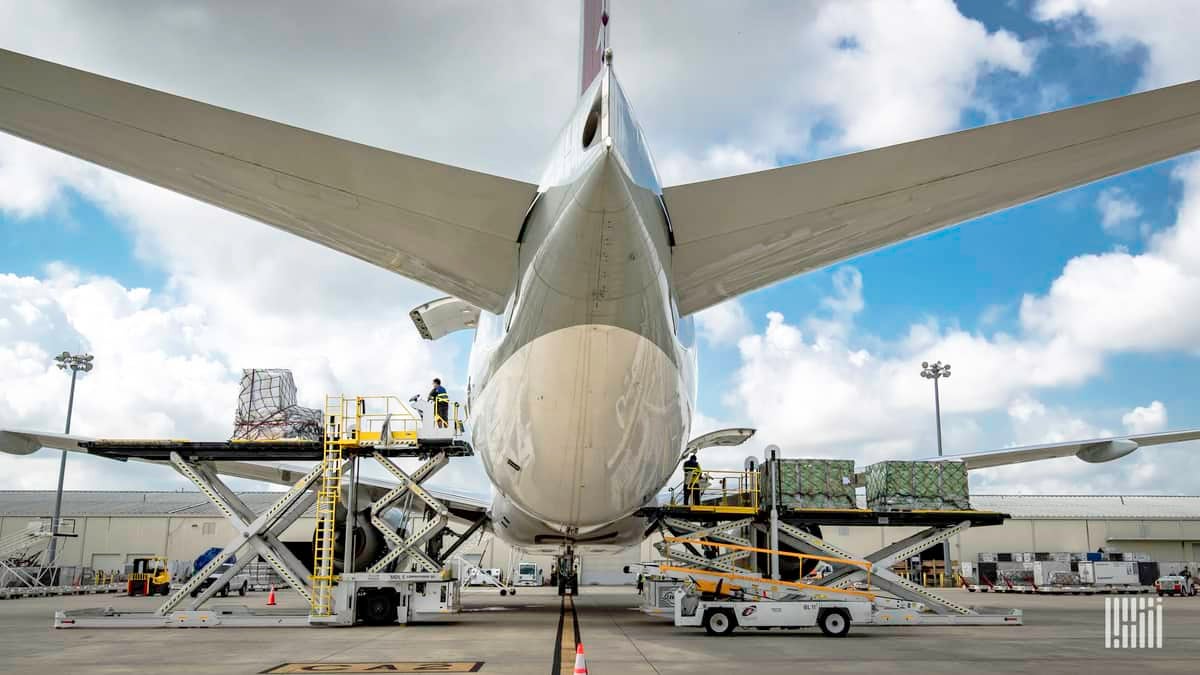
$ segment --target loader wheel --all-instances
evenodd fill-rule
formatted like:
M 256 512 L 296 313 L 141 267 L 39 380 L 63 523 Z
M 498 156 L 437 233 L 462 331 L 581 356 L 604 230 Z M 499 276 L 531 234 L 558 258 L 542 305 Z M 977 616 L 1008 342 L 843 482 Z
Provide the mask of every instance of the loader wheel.
M 844 637 L 848 634 L 850 627 L 850 618 L 845 609 L 839 608 L 830 608 L 822 611 L 818 618 L 818 625 L 825 636 L 832 637 Z
M 732 612 L 728 609 L 722 608 L 718 609 L 709 610 L 704 617 L 704 627 L 709 635 L 725 636 L 730 634 L 736 628 L 737 624 Z
M 369 625 L 385 625 L 395 623 L 397 619 L 397 603 L 395 592 L 389 589 L 385 590 L 376 589 L 359 595 L 359 611 L 363 622 Z

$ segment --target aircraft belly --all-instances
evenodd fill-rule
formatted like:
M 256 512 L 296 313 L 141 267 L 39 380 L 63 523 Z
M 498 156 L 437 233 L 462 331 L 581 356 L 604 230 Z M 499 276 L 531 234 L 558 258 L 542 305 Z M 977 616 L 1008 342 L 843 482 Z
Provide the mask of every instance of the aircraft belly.
M 491 508 L 492 530 L 495 535 L 510 544 L 516 546 L 529 553 L 540 553 L 553 554 L 560 551 L 564 542 L 570 541 L 577 552 L 611 552 L 639 543 L 643 540 L 647 524 L 646 518 L 629 516 L 581 534 L 567 536 L 560 529 L 547 524 L 517 508 L 504 496 L 498 495 Z

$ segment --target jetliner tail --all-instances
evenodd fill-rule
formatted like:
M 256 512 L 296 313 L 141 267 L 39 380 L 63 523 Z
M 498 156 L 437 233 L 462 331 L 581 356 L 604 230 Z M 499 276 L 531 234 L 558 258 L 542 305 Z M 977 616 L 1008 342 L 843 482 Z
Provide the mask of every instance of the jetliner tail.
M 580 28 L 579 93 L 584 93 L 601 70 L 604 50 L 608 45 L 608 0 L 582 0 Z

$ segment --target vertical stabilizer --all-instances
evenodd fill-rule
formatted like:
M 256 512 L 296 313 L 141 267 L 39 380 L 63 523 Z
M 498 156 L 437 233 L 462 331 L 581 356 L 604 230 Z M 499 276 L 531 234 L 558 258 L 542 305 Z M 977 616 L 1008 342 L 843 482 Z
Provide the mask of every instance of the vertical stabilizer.
M 599 73 L 602 67 L 604 50 L 608 45 L 608 0 L 582 0 L 580 40 L 580 66 L 579 93 L 583 93 Z

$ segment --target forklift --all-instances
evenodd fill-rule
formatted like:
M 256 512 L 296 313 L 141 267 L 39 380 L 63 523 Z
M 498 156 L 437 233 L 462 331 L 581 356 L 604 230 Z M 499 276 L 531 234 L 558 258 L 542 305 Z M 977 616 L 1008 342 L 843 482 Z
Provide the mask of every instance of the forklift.
M 156 594 L 169 595 L 171 578 L 167 558 L 160 556 L 151 557 L 135 558 L 132 562 L 132 568 L 127 577 L 127 595 L 131 597 L 139 595 L 151 596 Z

